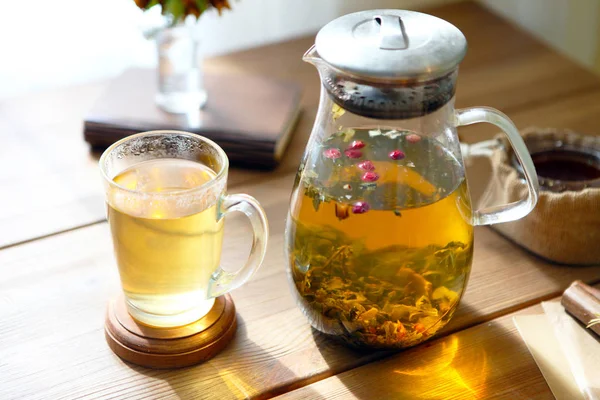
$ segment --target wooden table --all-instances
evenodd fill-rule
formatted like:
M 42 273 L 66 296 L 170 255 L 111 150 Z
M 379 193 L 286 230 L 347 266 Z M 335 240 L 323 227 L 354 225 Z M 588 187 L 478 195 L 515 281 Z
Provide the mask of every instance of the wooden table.
M 553 398 L 548 387 L 516 331 L 511 316 L 515 313 L 540 313 L 539 301 L 557 297 L 574 278 L 597 284 L 600 280 L 600 267 L 574 268 L 549 264 L 523 251 L 486 227 L 476 228 L 475 258 L 470 283 L 456 316 L 439 338 L 408 351 L 392 355 L 373 352 L 360 353 L 335 344 L 313 331 L 294 303 L 286 281 L 283 248 L 283 230 L 294 173 L 311 128 L 317 107 L 319 82 L 315 68 L 301 61 L 301 56 L 314 40 L 309 37 L 209 60 L 207 67 L 243 74 L 250 72 L 295 80 L 304 87 L 304 113 L 283 164 L 274 172 L 231 170 L 230 192 L 246 192 L 258 198 L 268 213 L 271 229 L 269 251 L 263 267 L 250 283 L 233 292 L 240 323 L 236 338 L 220 355 L 203 365 L 175 371 L 149 370 L 124 363 L 109 350 L 102 335 L 106 302 L 120 290 L 107 224 L 96 157 L 82 140 L 82 117 L 101 93 L 106 83 L 86 85 L 0 102 L 0 179 L 4 188 L 0 204 L 0 398 L 64 399 L 79 398 L 124 399 L 153 398 L 264 398 L 280 395 L 284 398 L 529 398 Z M 600 79 L 474 3 L 461 3 L 429 11 L 457 25 L 469 40 L 469 52 L 461 68 L 457 97 L 457 106 L 488 105 L 504 110 L 521 129 L 531 125 L 571 128 L 589 134 L 600 133 Z M 231 220 L 226 227 L 225 263 L 238 264 L 246 257 L 250 232 L 240 220 Z M 460 129 L 461 137 L 469 143 L 490 138 L 496 130 L 483 124 Z M 485 163 L 467 171 L 474 191 L 478 193 L 487 174 Z

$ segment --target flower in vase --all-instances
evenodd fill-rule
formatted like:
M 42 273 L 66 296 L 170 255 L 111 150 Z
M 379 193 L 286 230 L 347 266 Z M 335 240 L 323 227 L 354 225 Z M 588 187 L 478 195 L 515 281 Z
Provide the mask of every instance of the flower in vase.
M 134 0 L 137 6 L 144 10 L 151 8 L 157 5 L 161 5 L 163 15 L 169 17 L 173 25 L 184 20 L 187 16 L 192 15 L 197 18 L 199 18 L 203 12 L 214 7 L 221 14 L 222 10 L 231 8 L 228 0 Z

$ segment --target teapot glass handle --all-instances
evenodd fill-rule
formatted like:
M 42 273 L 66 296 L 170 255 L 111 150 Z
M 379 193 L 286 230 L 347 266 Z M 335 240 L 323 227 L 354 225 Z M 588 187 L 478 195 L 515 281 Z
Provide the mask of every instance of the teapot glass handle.
M 251 223 L 253 231 L 253 240 L 248 259 L 244 266 L 237 271 L 232 273 L 224 270 L 220 267 L 213 273 L 209 283 L 208 296 L 210 298 L 216 297 L 226 293 L 240 286 L 249 280 L 261 265 L 265 257 L 269 232 L 268 224 L 266 214 L 256 199 L 248 195 L 242 194 L 223 195 L 221 203 L 220 219 L 230 212 L 240 212 L 246 215 L 249 219 Z
M 532 159 L 522 138 L 513 122 L 503 113 L 495 109 L 487 107 L 475 107 L 456 110 L 456 126 L 460 126 L 483 122 L 491 123 L 501 129 L 506 135 L 513 149 L 515 154 L 523 169 L 528 190 L 528 194 L 526 198 L 507 204 L 483 208 L 473 212 L 473 225 L 485 225 L 513 221 L 526 216 L 535 206 L 538 200 L 539 186 L 537 175 Z M 486 141 L 472 146 L 472 155 L 491 155 L 490 142 Z

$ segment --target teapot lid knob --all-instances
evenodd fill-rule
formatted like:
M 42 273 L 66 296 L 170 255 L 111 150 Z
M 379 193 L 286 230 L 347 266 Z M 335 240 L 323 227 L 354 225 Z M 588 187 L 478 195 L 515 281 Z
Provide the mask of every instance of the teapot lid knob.
M 374 17 L 375 22 L 381 27 L 380 32 L 380 36 L 379 49 L 392 50 L 408 49 L 408 40 L 402 20 L 400 17 L 392 15 L 378 15 Z
M 316 50 L 323 60 L 342 71 L 356 75 L 366 79 L 416 79 L 422 81 L 442 76 L 455 69 L 465 56 L 467 47 L 466 39 L 460 30 L 445 20 L 423 13 L 403 10 L 385 9 L 357 12 L 340 17 L 330 22 L 319 31 L 316 38 Z

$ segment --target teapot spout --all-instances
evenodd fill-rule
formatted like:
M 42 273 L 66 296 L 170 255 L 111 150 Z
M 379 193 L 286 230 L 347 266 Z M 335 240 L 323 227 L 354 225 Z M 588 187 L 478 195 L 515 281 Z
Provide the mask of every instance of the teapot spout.
M 316 49 L 316 45 L 312 45 L 306 52 L 303 56 L 302 59 L 304 61 L 312 64 L 318 69 L 322 66 L 326 64 L 326 62 L 321 58 Z

